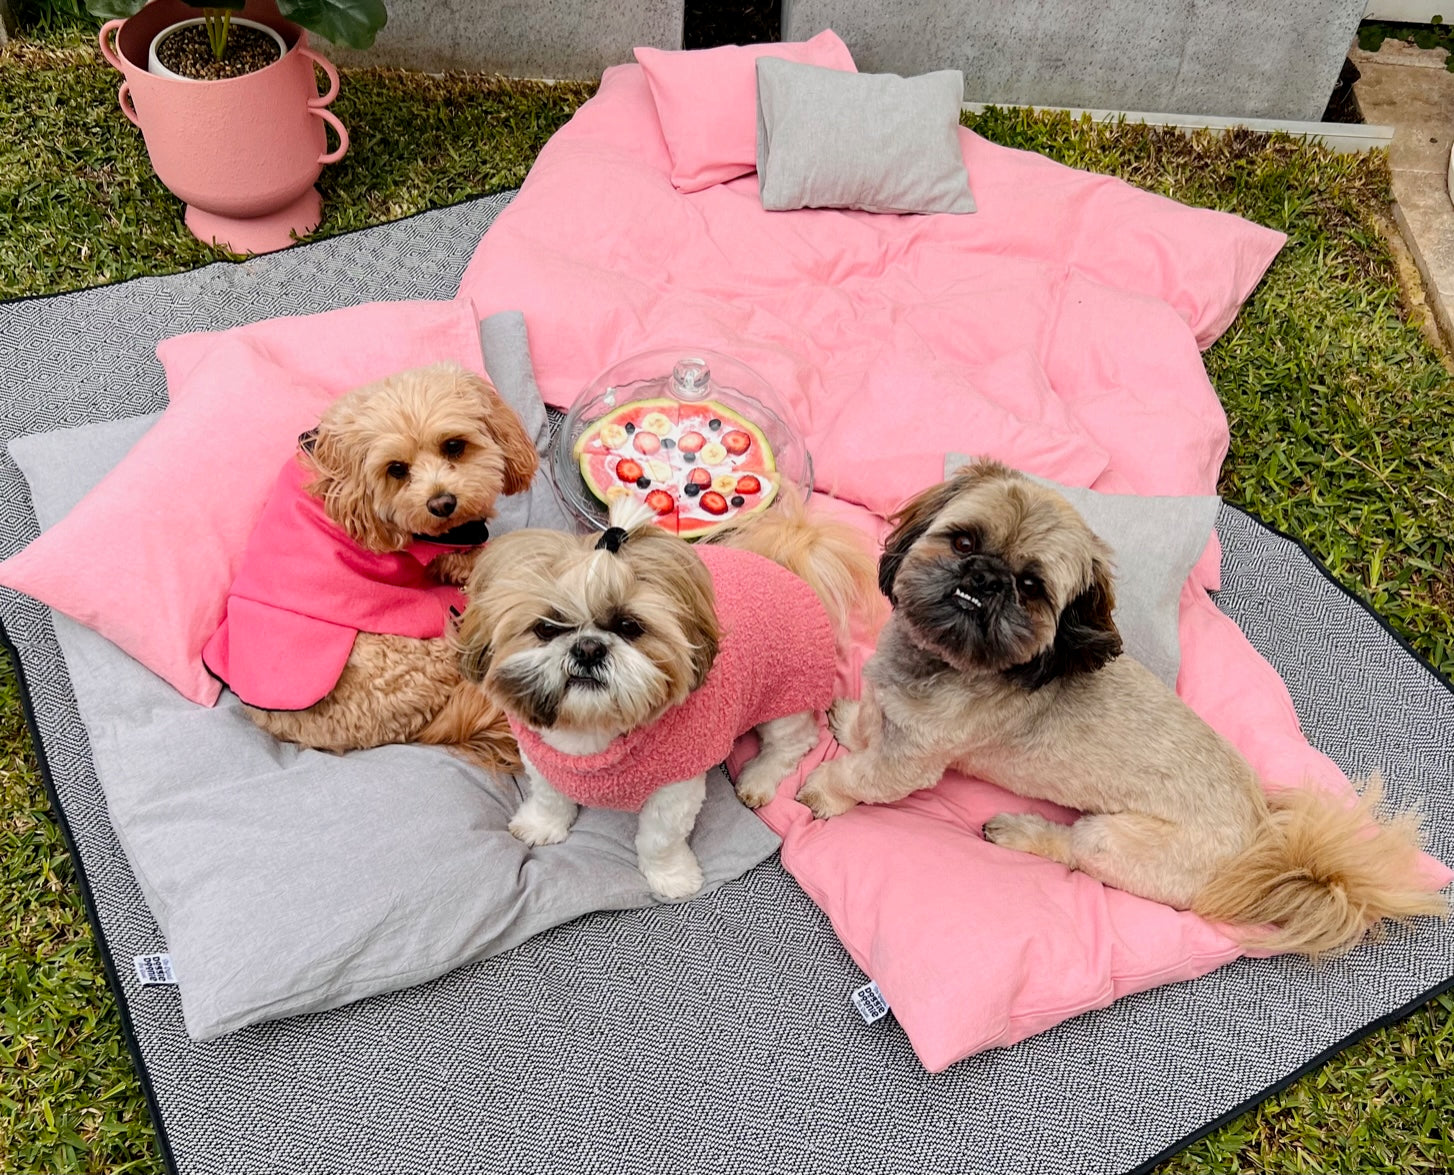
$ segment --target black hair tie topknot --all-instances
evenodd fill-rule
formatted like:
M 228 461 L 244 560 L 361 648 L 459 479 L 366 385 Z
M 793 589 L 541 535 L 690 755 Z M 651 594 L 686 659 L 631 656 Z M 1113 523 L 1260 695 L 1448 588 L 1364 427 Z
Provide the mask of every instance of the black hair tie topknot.
M 599 550 L 603 549 L 613 553 L 617 553 L 628 537 L 628 533 L 624 528 L 612 526 L 604 531 L 595 545 L 595 549 Z

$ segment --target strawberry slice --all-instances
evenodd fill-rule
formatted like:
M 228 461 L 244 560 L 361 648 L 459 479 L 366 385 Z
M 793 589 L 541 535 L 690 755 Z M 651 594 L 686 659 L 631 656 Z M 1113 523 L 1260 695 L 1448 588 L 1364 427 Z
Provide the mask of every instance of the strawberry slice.
M 724 515 L 728 509 L 727 499 L 721 494 L 715 491 L 709 491 L 702 494 L 699 500 L 702 509 L 713 515 Z
M 649 456 L 658 452 L 662 446 L 661 439 L 655 433 L 643 430 L 637 430 L 633 437 L 633 446 L 639 453 Z
M 728 452 L 735 456 L 741 456 L 751 447 L 752 439 L 748 433 L 740 430 L 734 430 L 725 434 L 722 438 L 721 443 Z
M 671 494 L 662 489 L 653 490 L 645 496 L 645 504 L 658 515 L 664 515 L 672 512 L 675 508 L 675 501 Z
M 677 442 L 678 449 L 685 453 L 698 453 L 706 443 L 706 439 L 698 431 L 689 431 L 681 436 Z
M 634 460 L 627 458 L 618 461 L 615 469 L 616 475 L 622 482 L 635 482 L 642 478 L 644 473 L 643 467 Z
M 688 484 L 694 484 L 705 488 L 711 485 L 713 478 L 709 470 L 699 467 L 691 470 L 688 474 L 686 479 Z
M 737 493 L 745 495 L 756 494 L 761 491 L 761 482 L 756 476 L 745 475 L 738 478 L 735 486 Z

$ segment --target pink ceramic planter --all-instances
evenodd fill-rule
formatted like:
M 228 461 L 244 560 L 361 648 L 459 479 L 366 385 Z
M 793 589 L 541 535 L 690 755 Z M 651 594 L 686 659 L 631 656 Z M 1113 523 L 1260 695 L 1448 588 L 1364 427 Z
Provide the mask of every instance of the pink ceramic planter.
M 271 0 L 249 0 L 241 15 L 277 30 L 290 48 L 280 60 L 261 70 L 236 78 L 213 81 L 174 80 L 147 72 L 148 46 L 159 31 L 197 12 L 179 0 L 154 0 L 132 18 L 107 22 L 99 32 L 102 55 L 126 76 L 118 95 L 123 113 L 142 130 L 153 167 L 166 187 L 187 204 L 185 223 L 198 238 L 238 253 L 265 253 L 285 248 L 316 228 L 321 216 L 321 199 L 314 186 L 323 165 L 338 161 L 349 147 L 348 132 L 327 108 L 337 94 L 340 79 L 331 63 L 307 47 L 305 31 L 280 18 Z M 329 91 L 320 97 L 313 69 L 315 62 L 329 78 Z M 340 143 L 331 153 L 327 149 L 324 122 L 335 129 Z

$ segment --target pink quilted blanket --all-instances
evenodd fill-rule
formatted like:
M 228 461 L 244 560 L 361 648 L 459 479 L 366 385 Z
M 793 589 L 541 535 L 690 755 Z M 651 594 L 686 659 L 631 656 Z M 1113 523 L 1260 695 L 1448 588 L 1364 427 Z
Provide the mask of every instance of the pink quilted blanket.
M 519 307 L 526 317 L 545 401 L 564 409 L 591 378 L 624 355 L 671 344 L 718 349 L 755 366 L 788 401 L 809 438 L 820 502 L 879 535 L 881 518 L 908 495 L 940 479 L 946 450 L 985 454 L 1067 483 L 1142 494 L 1213 494 L 1228 441 L 1227 423 L 1199 356 L 1227 327 L 1284 242 L 1282 235 L 1228 215 L 1192 208 L 960 132 L 978 213 L 922 217 L 830 211 L 763 212 L 754 174 L 690 194 L 678 193 L 651 94 L 639 66 L 609 70 L 598 93 L 544 149 L 521 192 L 481 242 L 460 288 L 482 314 Z M 782 861 L 831 919 L 843 943 L 879 987 L 927 1068 L 935 1071 L 986 1047 L 1006 1045 L 1130 992 L 1202 974 L 1237 956 L 1237 947 L 1208 923 L 980 840 L 981 822 L 998 811 L 1037 807 L 980 782 L 950 775 L 939 787 L 888 807 L 862 807 L 829 822 L 812 822 L 791 779 L 761 814 L 783 838 Z M 1208 598 L 1219 579 L 1215 541 L 1182 591 L 1180 694 L 1273 780 L 1347 789 L 1343 773 L 1305 741 L 1282 681 Z M 852 695 L 874 635 L 868 631 L 840 671 L 840 689 Z M 836 749 L 827 735 L 804 769 Z

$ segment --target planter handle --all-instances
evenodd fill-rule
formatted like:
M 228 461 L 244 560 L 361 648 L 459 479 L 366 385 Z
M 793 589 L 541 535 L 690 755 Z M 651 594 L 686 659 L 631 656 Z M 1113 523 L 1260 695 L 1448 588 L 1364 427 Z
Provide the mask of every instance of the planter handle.
M 331 153 L 327 152 L 319 156 L 317 162 L 321 164 L 330 164 L 338 162 L 348 150 L 350 143 L 349 135 L 340 120 L 330 111 L 310 104 L 309 113 L 320 118 L 333 127 L 339 139 L 339 146 Z
M 121 19 L 113 19 L 103 24 L 98 35 L 98 40 L 101 54 L 108 64 L 118 71 L 125 72 L 118 50 L 113 45 L 113 34 L 118 34 L 125 22 Z
M 326 93 L 320 97 L 308 100 L 308 106 L 313 109 L 320 109 L 330 105 L 338 93 L 340 82 L 338 74 L 333 64 L 320 54 L 313 51 L 300 43 L 296 48 L 299 53 L 323 70 L 329 81 L 329 87 Z M 340 125 L 337 129 L 343 133 Z
M 129 82 L 123 82 L 118 91 L 118 100 L 123 113 L 133 125 L 140 127 L 140 121 L 135 109 L 131 95 Z

